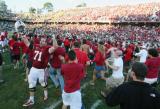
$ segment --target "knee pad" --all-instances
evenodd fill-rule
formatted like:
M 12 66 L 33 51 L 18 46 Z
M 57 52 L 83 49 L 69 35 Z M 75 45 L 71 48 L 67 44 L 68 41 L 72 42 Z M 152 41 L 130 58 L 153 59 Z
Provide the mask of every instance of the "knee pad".
M 35 92 L 36 91 L 36 87 L 32 87 L 34 88 L 29 88 L 30 93 L 31 92 Z

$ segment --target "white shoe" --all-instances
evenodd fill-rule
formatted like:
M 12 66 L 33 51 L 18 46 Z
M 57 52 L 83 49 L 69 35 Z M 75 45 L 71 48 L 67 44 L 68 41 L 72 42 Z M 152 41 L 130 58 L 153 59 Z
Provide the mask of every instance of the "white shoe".
M 26 107 L 34 105 L 34 102 L 30 100 L 27 101 L 27 102 L 22 105 L 25 107 Z

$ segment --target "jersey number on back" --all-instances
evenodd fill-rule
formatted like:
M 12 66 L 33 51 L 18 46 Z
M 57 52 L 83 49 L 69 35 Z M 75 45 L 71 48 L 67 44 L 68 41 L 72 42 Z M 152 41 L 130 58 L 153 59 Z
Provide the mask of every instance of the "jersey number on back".
M 34 61 L 35 60 L 41 61 L 42 52 L 40 51 L 35 51 Z

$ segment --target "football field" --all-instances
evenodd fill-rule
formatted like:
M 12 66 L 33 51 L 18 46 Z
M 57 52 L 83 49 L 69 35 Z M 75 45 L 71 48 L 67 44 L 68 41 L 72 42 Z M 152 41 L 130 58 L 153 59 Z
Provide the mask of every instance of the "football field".
M 25 75 L 24 69 L 21 64 L 20 69 L 15 70 L 11 64 L 10 63 L 9 53 L 7 52 L 3 55 L 4 57 L 4 59 L 5 63 L 3 67 L 3 74 L 5 81 L 5 83 L 0 85 L 0 109 L 27 109 L 21 106 L 28 98 L 28 86 L 27 82 L 24 81 Z M 108 107 L 105 103 L 105 101 L 102 96 L 101 98 L 100 92 L 105 86 L 105 82 L 101 80 L 97 80 L 95 86 L 92 86 L 88 83 L 91 81 L 92 77 L 93 66 L 88 68 L 88 73 L 87 78 L 86 78 L 82 81 L 81 90 L 83 99 L 83 103 L 85 107 L 85 109 L 119 109 L 119 107 L 114 107 L 112 108 Z M 41 86 L 39 84 L 36 89 L 35 100 L 35 105 L 28 108 L 31 109 L 61 109 L 62 103 L 61 94 L 60 89 L 55 87 L 52 83 L 50 79 L 49 78 L 48 83 L 49 98 L 45 103 L 43 100 L 43 90 Z

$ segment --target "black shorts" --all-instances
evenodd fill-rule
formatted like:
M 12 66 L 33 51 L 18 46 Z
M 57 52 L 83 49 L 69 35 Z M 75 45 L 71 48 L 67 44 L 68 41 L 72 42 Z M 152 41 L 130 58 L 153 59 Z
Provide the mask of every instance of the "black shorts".
M 12 55 L 12 59 L 18 61 L 20 60 L 20 55 Z
M 31 61 L 27 61 L 27 68 L 30 69 L 31 69 L 32 65 L 32 62 Z

